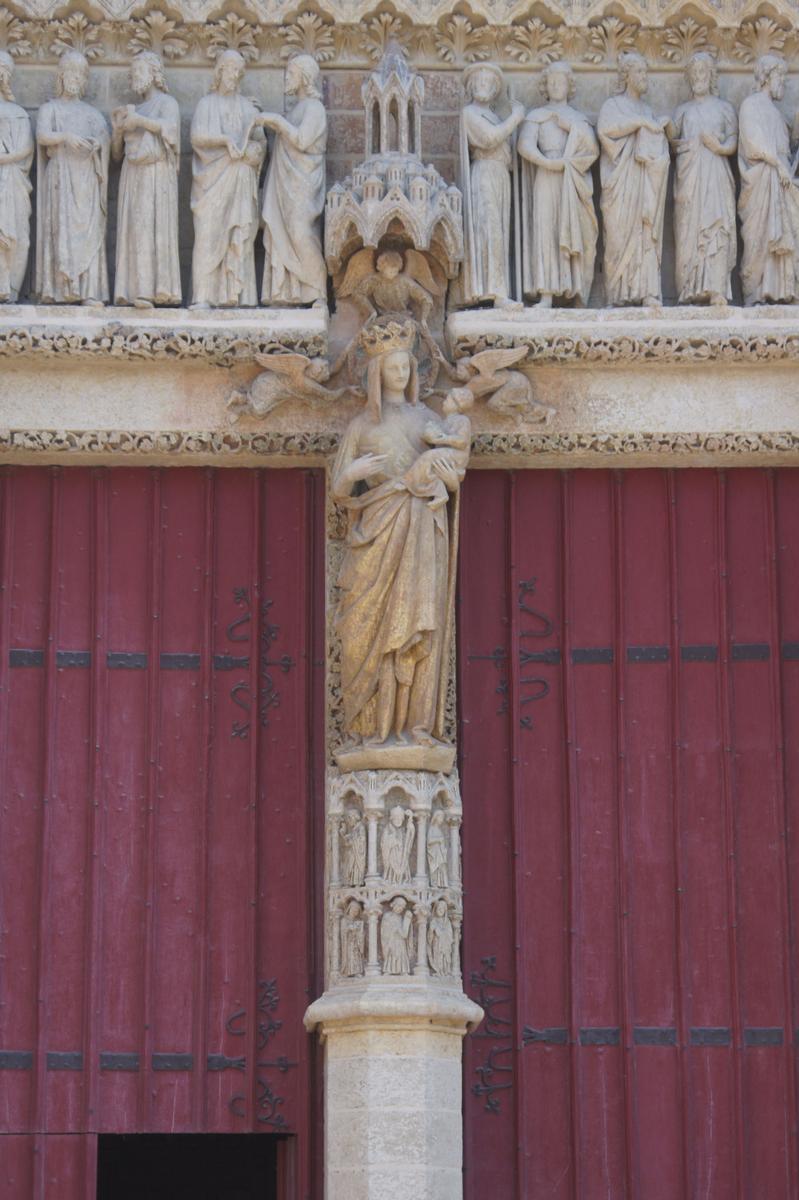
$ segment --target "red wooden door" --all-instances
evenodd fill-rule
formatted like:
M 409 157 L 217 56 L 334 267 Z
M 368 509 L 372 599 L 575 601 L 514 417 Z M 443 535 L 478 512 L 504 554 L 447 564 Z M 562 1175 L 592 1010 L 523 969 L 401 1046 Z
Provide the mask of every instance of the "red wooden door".
M 317 988 L 312 886 L 317 833 L 312 803 L 320 793 L 322 678 L 321 480 L 309 471 L 19 469 L 2 472 L 0 676 L 0 818 L 0 1130 L 0 1193 L 11 1200 L 93 1198 L 97 1132 L 260 1132 L 298 1135 L 284 1162 L 298 1197 L 311 1191 L 311 1044 L 301 1025 L 304 1009 Z
M 466 1196 L 564 1200 L 793 1199 L 799 1194 L 796 1135 L 797 924 L 799 893 L 799 471 L 471 472 L 464 492 L 459 632 L 465 900 L 464 961 L 468 990 L 488 1011 L 487 1022 L 467 1043 L 465 1067 Z

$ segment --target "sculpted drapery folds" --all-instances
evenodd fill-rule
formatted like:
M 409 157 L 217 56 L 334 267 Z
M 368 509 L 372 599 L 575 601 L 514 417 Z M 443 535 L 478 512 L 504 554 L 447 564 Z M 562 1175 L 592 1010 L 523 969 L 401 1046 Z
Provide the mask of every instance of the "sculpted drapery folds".
M 29 177 L 33 154 L 33 139 L 29 117 L 23 108 L 15 103 L 11 87 L 14 60 L 4 51 L 0 51 L 0 301 L 16 301 L 25 275 L 30 241 L 29 228 L 31 209 L 31 186 Z
M 117 160 L 124 155 L 119 188 L 115 282 L 114 287 L 115 303 L 147 307 L 153 304 L 177 305 L 181 303 L 180 270 L 178 248 L 178 198 L 177 183 L 180 148 L 180 113 L 177 101 L 167 93 L 162 62 L 153 52 L 145 51 L 135 57 L 131 66 L 131 88 L 143 100 L 136 108 L 131 104 L 114 111 L 113 119 L 112 153 Z
M 452 458 L 459 452 L 441 444 L 423 472 L 413 473 L 414 463 L 431 448 L 433 434 L 447 436 L 438 414 L 419 401 L 418 367 L 413 352 L 416 333 L 414 322 L 375 321 L 361 333 L 360 344 L 368 359 L 366 408 L 347 426 L 331 473 L 331 493 L 349 512 L 349 531 L 340 575 L 336 627 L 341 640 L 341 675 L 345 728 L 364 761 L 346 763 L 353 770 L 365 765 L 410 766 L 450 769 L 452 750 L 441 743 L 446 675 L 449 620 L 453 598 L 455 543 L 451 541 L 452 505 L 437 504 L 439 484 L 456 494 L 463 472 Z M 415 751 L 420 761 L 406 761 L 407 751 Z M 444 751 L 446 765 L 434 757 Z M 344 766 L 345 750 L 336 756 Z
M 729 159 L 737 147 L 737 118 L 732 105 L 718 98 L 716 65 L 710 53 L 699 52 L 690 59 L 686 73 L 693 99 L 678 107 L 666 131 L 677 154 L 674 194 L 674 218 L 678 303 L 708 302 L 725 305 L 732 297 L 730 278 L 737 258 L 735 188 Z
M 262 113 L 258 123 L 276 134 L 264 192 L 263 210 L 265 259 L 262 298 L 264 305 L 313 303 L 321 306 L 326 303 L 327 275 L 321 240 L 321 218 L 326 196 L 325 155 L 327 140 L 327 115 L 322 101 L 319 66 L 311 55 L 303 54 L 290 59 L 286 69 L 285 90 L 287 96 L 297 96 L 296 104 L 287 118 L 275 113 Z
M 259 223 L 258 200 L 258 177 L 265 153 L 265 141 L 255 103 L 238 92 L 246 68 L 243 57 L 236 50 L 225 50 L 218 57 L 214 67 L 212 90 L 199 101 L 191 126 L 191 142 L 194 152 L 191 206 L 194 218 L 194 247 L 192 263 L 192 306 L 197 307 L 222 306 L 256 306 L 257 300 L 254 255 L 254 245 Z
M 36 291 L 42 303 L 103 303 L 109 298 L 106 250 L 107 191 L 110 141 L 109 129 L 101 113 L 82 100 L 88 83 L 89 67 L 85 56 L 76 50 L 67 50 L 60 59 L 55 98 L 41 106 L 37 121 L 37 214 Z
M 545 105 L 529 111 L 520 129 L 518 151 L 523 161 L 522 173 L 523 288 L 525 296 L 538 297 L 541 307 L 551 307 L 554 298 L 574 299 L 587 305 L 593 281 L 598 227 L 593 202 L 593 185 L 590 169 L 600 152 L 594 132 L 586 118 L 568 103 L 574 93 L 573 74 L 569 64 L 555 61 L 545 69 L 541 82 Z
M 741 270 L 745 304 L 792 301 L 799 298 L 799 188 L 793 177 L 788 126 L 777 104 L 784 95 L 786 64 L 780 56 L 767 53 L 755 65 L 755 91 L 742 102 L 740 109 L 739 163 L 741 182 L 739 205 L 743 242 Z
M 619 56 L 619 94 L 607 100 L 601 107 L 598 120 L 598 131 L 601 148 L 601 209 L 604 221 L 606 302 L 610 305 L 649 304 L 659 305 L 661 301 L 661 261 L 664 215 L 669 163 L 669 148 L 664 132 L 669 119 L 655 117 L 651 109 L 642 99 L 648 87 L 646 62 L 638 53 L 626 52 Z
M 504 85 L 501 69 L 493 63 L 476 63 L 465 69 L 463 81 L 467 102 L 462 111 L 460 133 L 461 176 L 464 228 L 464 261 L 462 275 L 462 299 L 467 303 L 490 299 L 499 307 L 514 303 L 510 299 L 511 186 L 512 148 L 509 140 L 524 116 L 524 108 L 517 102 L 512 102 L 509 116 L 503 120 L 492 107 L 500 98 Z

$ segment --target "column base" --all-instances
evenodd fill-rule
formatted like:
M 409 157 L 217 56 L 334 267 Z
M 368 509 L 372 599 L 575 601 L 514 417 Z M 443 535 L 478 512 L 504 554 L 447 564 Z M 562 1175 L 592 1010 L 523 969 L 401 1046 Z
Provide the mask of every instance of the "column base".
M 309 1030 L 317 1029 L 325 1043 L 326 1200 L 459 1200 L 462 1196 L 462 1038 L 482 1020 L 482 1010 L 456 987 L 409 980 L 397 983 L 381 979 L 331 989 L 307 1009 L 304 1022 Z

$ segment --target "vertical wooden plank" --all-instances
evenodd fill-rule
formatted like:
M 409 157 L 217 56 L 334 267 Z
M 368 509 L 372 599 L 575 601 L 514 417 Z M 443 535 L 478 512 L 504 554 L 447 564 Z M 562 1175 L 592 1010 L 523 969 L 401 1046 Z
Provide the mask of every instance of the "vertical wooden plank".
M 775 473 L 774 487 L 776 567 L 777 575 L 778 636 L 781 656 L 781 688 L 784 774 L 783 778 L 785 841 L 785 863 L 789 940 L 788 946 L 790 1031 L 793 1048 L 793 1066 L 792 1075 L 794 1112 L 797 1105 L 797 1075 L 799 1068 L 796 1052 L 799 1026 L 799 960 L 796 952 L 799 921 L 799 739 L 797 732 L 799 728 L 799 469 L 781 469 Z M 794 1146 L 791 1162 L 791 1187 L 794 1194 L 799 1190 Z
M 222 471 L 216 478 L 214 524 L 214 727 L 208 832 L 207 967 L 207 997 L 206 1010 L 208 1054 L 247 1063 L 206 1072 L 208 1131 L 243 1131 L 250 1127 L 252 1112 L 255 989 L 250 958 L 255 895 L 248 892 L 252 872 L 251 748 L 256 715 L 252 664 L 257 661 L 257 644 L 254 632 L 257 622 L 257 583 L 253 549 L 257 550 L 253 485 L 249 471 Z
M 88 900 L 87 834 L 94 752 L 91 747 L 91 651 L 93 488 L 90 472 L 82 470 L 60 471 L 58 517 L 53 534 L 53 602 L 49 650 L 55 693 L 48 721 L 49 760 L 48 809 L 50 847 L 47 880 L 42 882 L 42 952 L 48 966 L 39 1049 L 46 1103 L 40 1128 L 72 1133 L 83 1128 L 86 1069 L 82 1012 L 89 1002 L 84 986 L 87 949 L 84 940 Z M 47 1054 L 54 1055 L 48 1067 Z
M 563 800 L 566 792 L 562 678 L 561 479 L 556 471 L 524 471 L 512 476 L 510 600 L 514 750 L 512 761 L 514 822 L 516 993 L 517 1025 L 522 1032 L 523 1047 L 519 1053 L 519 1194 L 566 1199 L 574 1194 L 574 1167 L 571 1142 L 571 1094 L 569 1034 L 569 984 L 568 809 Z
M 676 894 L 671 763 L 671 691 L 670 560 L 668 476 L 662 471 L 630 471 L 617 475 L 618 563 L 618 676 L 623 682 L 619 700 L 620 752 L 620 867 L 625 893 L 622 907 L 622 934 L 627 946 L 627 1056 L 632 1067 L 630 1104 L 634 1135 L 631 1148 L 633 1192 L 655 1199 L 678 1196 L 683 1185 L 676 1005 Z
M 156 473 L 125 469 L 112 471 L 107 478 L 109 537 L 108 541 L 104 737 L 101 747 L 103 823 L 100 858 L 100 901 L 102 908 L 99 966 L 102 980 L 101 1010 L 98 1023 L 100 1064 L 100 1129 L 124 1133 L 138 1128 L 144 1016 L 142 990 L 148 917 L 146 838 L 148 826 L 148 715 L 151 627 L 151 543 Z
M 109 473 L 102 470 L 92 473 L 93 516 L 91 570 L 91 635 L 92 641 L 89 750 L 92 761 L 89 817 L 86 832 L 87 898 L 84 932 L 85 952 L 84 960 L 85 976 L 83 995 L 89 999 L 82 1009 L 85 1082 L 83 1130 L 95 1132 L 100 1124 L 101 1091 L 99 1058 L 102 1035 L 100 1015 L 104 992 L 101 953 L 103 926 L 101 862 L 105 821 L 104 784 L 104 752 L 107 723 L 108 675 L 106 664 L 109 601 L 110 489 Z
M 488 1195 L 511 1196 L 516 1195 L 515 1049 L 518 1043 L 515 1027 L 514 978 L 515 946 L 511 919 L 497 921 L 497 913 L 510 914 L 513 906 L 512 803 L 509 751 L 509 678 L 507 518 L 508 513 L 507 481 L 500 472 L 478 472 L 468 475 L 462 494 L 462 525 L 459 610 L 459 664 L 461 715 L 459 742 L 464 812 L 463 853 L 464 878 L 470 881 L 468 919 L 464 922 L 463 960 L 467 991 L 488 1011 L 480 1030 L 466 1038 L 464 1053 L 465 1189 L 469 1200 Z
M 678 807 L 682 914 L 681 941 L 684 962 L 682 1008 L 688 1059 L 684 1097 L 689 1193 L 720 1200 L 737 1194 L 737 1056 L 733 1047 L 735 928 L 730 916 L 727 874 L 729 855 L 725 785 L 726 762 L 724 728 L 726 706 L 722 593 L 723 542 L 720 537 L 717 474 L 709 471 L 674 471 L 673 479 L 675 503 L 675 599 L 680 660 L 677 669 Z
M 42 841 L 42 760 L 45 684 L 44 658 L 47 646 L 50 526 L 50 471 L 38 470 L 13 473 L 8 508 L 5 559 L 7 638 L 3 651 L 6 676 L 4 746 L 14 751 L 7 754 L 0 804 L 3 831 L 0 850 L 0 1050 L 29 1056 L 27 1061 L 17 1058 L 18 1068 L 3 1071 L 4 1127 L 11 1132 L 35 1129 L 34 1060 L 37 1038 L 37 975 L 39 952 L 39 889 L 38 870 Z M 29 864 L 27 871 L 19 872 L 19 863 Z
M 786 1020 L 784 984 L 786 936 L 781 890 L 782 868 L 781 766 L 773 698 L 771 626 L 771 541 L 768 476 L 760 471 L 730 471 L 727 498 L 728 582 L 732 665 L 731 728 L 734 757 L 733 793 L 736 825 L 735 848 L 739 902 L 737 910 L 741 1008 L 744 1031 L 744 1074 L 743 1117 L 746 1142 L 746 1189 L 752 1194 L 760 1190 L 777 1199 L 789 1195 L 788 1165 L 790 1142 L 784 1046 Z
M 0 1184 L 3 1196 L 10 1200 L 29 1200 L 33 1193 L 34 1179 L 33 1167 L 34 1159 L 34 1136 L 30 1134 L 5 1134 L 0 1134 Z
M 215 561 L 215 472 L 208 470 L 204 474 L 203 502 L 202 507 L 204 536 L 201 554 L 202 576 L 201 608 L 202 613 L 201 674 L 202 703 L 201 726 L 202 749 L 198 761 L 201 777 L 196 837 L 197 873 L 198 882 L 197 915 L 198 944 L 196 952 L 194 982 L 195 1002 L 191 1034 L 193 1059 L 196 1071 L 192 1108 L 192 1125 L 195 1130 L 207 1129 L 207 1090 L 205 1081 L 208 1059 L 208 1041 L 210 1030 L 207 1021 L 208 994 L 208 899 L 210 888 L 209 832 L 212 801 L 212 746 L 215 732 L 213 700 L 214 684 L 213 654 L 215 621 L 214 565 Z
M 154 731 L 156 764 L 152 901 L 153 920 L 150 1013 L 152 1058 L 147 1061 L 148 1128 L 161 1131 L 189 1131 L 192 1127 L 192 1089 L 201 1094 L 206 1062 L 192 1054 L 192 1034 L 202 991 L 196 992 L 197 961 L 203 954 L 202 908 L 204 872 L 202 851 L 205 812 L 203 767 L 207 733 L 204 729 L 203 670 L 210 674 L 209 649 L 203 645 L 206 586 L 204 557 L 207 534 L 205 519 L 206 475 L 205 471 L 163 471 L 160 486 L 160 604 L 157 610 L 159 634 L 158 689 L 154 707 L 158 722 Z
M 261 512 L 260 617 L 258 629 L 258 886 L 256 959 L 259 1007 L 258 1011 L 256 1097 L 253 1126 L 264 1133 L 305 1131 L 310 1126 L 309 1045 L 302 1018 L 310 993 L 311 906 L 314 901 L 312 800 L 309 755 L 311 652 L 311 548 L 309 534 L 313 527 L 313 479 L 305 472 L 294 472 L 282 479 L 268 471 L 262 473 Z M 297 1158 L 295 1184 L 303 1196 L 309 1187 L 307 1155 Z
M 586 472 L 573 475 L 569 526 L 565 531 L 571 644 L 570 685 L 574 726 L 568 735 L 575 740 L 575 792 L 578 804 L 571 836 L 576 839 L 579 881 L 573 920 L 577 931 L 575 1005 L 578 1016 L 580 1133 L 581 1194 L 587 1199 L 628 1196 L 622 1023 L 620 917 L 617 891 L 619 875 L 616 739 L 616 665 L 614 659 L 615 611 L 613 482 L 608 472 Z
M 36 1150 L 37 1168 L 41 1174 L 43 1200 L 85 1200 L 87 1193 L 93 1198 L 97 1195 L 93 1159 L 96 1152 L 96 1135 L 50 1133 L 36 1137 Z M 87 1191 L 94 1183 L 94 1191 Z
M 37 889 L 35 899 L 37 925 L 36 1006 L 36 1045 L 34 1065 L 34 1094 L 32 1106 L 32 1129 L 38 1131 L 46 1129 L 46 1100 L 49 981 L 48 931 L 50 914 L 49 905 L 52 888 L 51 865 L 55 848 L 52 843 L 52 805 L 57 769 L 54 744 L 56 717 L 56 670 L 53 644 L 57 635 L 57 537 L 60 520 L 61 490 L 59 469 L 52 469 L 49 480 L 49 521 L 45 549 L 47 558 L 46 601 L 47 607 L 44 661 L 43 700 L 41 716 L 41 817 L 39 831 L 38 860 L 34 866 Z M 40 1154 L 36 1157 L 34 1173 L 34 1197 L 44 1197 L 45 1190 L 42 1172 L 43 1159 Z

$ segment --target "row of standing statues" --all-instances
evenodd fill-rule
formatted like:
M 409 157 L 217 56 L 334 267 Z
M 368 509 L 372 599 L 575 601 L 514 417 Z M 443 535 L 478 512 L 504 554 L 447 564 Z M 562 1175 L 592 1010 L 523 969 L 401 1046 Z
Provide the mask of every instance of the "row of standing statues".
M 675 158 L 674 206 L 675 270 L 678 303 L 726 304 L 732 299 L 731 276 L 737 260 L 736 192 L 731 160 L 737 152 L 741 181 L 738 203 L 743 243 L 741 273 L 745 305 L 799 300 L 799 186 L 794 178 L 788 125 L 778 105 L 784 94 L 786 64 L 779 55 L 763 55 L 755 65 L 755 91 L 742 102 L 739 113 L 718 95 L 716 63 L 710 53 L 694 53 L 685 71 L 691 97 L 670 115 L 657 116 L 645 99 L 649 77 L 645 59 L 632 51 L 620 54 L 617 93 L 601 106 L 596 127 L 571 104 L 575 80 L 567 62 L 552 63 L 542 72 L 542 105 L 527 112 L 516 102 L 502 121 L 494 109 L 504 87 L 500 70 L 491 64 L 477 64 L 466 72 L 467 103 L 462 118 L 463 191 L 466 216 L 465 296 L 472 300 L 492 299 L 499 306 L 512 304 L 510 261 L 514 141 L 520 169 L 521 274 L 523 295 L 546 307 L 563 300 L 586 305 L 593 284 L 599 227 L 594 204 L 592 166 L 599 158 L 600 202 L 604 239 L 604 291 L 608 306 L 659 305 L 662 301 L 662 247 L 670 163 Z
M 515 101 L 503 117 L 504 79 L 497 65 L 477 62 L 463 73 L 466 99 L 461 118 L 461 162 L 465 247 L 458 302 L 514 305 L 510 247 L 515 246 L 521 295 L 540 304 L 587 304 L 594 278 L 598 236 L 592 167 L 599 158 L 605 302 L 617 306 L 661 303 L 663 233 L 670 162 L 675 157 L 674 214 L 678 303 L 727 303 L 731 298 L 731 275 L 737 261 L 736 188 L 730 160 L 737 153 L 740 172 L 741 274 L 745 304 L 799 300 L 799 195 L 788 124 L 778 105 L 784 94 L 786 64 L 778 54 L 763 55 L 755 65 L 754 91 L 736 110 L 717 95 L 717 70 L 711 54 L 698 52 L 685 70 L 691 97 L 669 116 L 658 116 L 646 101 L 647 63 L 632 51 L 619 56 L 618 91 L 602 105 L 595 125 L 572 105 L 575 79 L 568 63 L 550 63 L 541 75 L 542 104 L 527 112 Z M 106 247 L 109 157 L 122 160 L 118 205 L 114 302 L 142 307 L 181 304 L 177 182 L 180 154 L 180 115 L 157 54 L 144 50 L 131 63 L 131 88 L 140 101 L 114 110 L 111 123 L 83 99 L 88 83 L 88 61 L 72 49 L 60 58 L 55 97 L 39 109 L 34 136 L 28 114 L 12 99 L 12 58 L 0 51 L 0 301 L 17 301 L 29 256 L 32 159 L 37 153 L 37 207 L 34 293 L 40 302 L 100 304 L 110 299 Z M 254 244 L 262 226 L 265 261 L 260 301 L 266 305 L 324 305 L 327 293 L 327 274 L 322 243 L 327 125 L 318 65 L 310 55 L 296 55 L 286 67 L 285 91 L 295 101 L 288 116 L 263 111 L 240 90 L 246 64 L 238 51 L 226 50 L 215 61 L 211 91 L 200 100 L 191 122 L 193 243 L 191 304 L 196 307 L 257 305 Z M 267 151 L 266 130 L 275 134 L 262 194 L 258 183 Z
M 168 93 L 162 63 L 156 54 L 144 50 L 132 62 L 129 82 L 140 102 L 115 109 L 110 129 L 104 115 L 84 101 L 90 68 L 82 53 L 70 49 L 60 59 L 54 98 L 38 110 L 34 140 L 28 113 L 14 102 L 11 86 L 13 61 L 0 51 L 0 300 L 15 302 L 23 282 L 28 260 L 31 205 L 29 174 L 35 149 L 37 156 L 37 214 L 34 294 L 41 303 L 103 304 L 110 298 L 106 246 L 109 158 L 122 160 L 118 202 L 114 302 L 139 307 L 181 304 L 177 188 L 180 154 L 180 113 L 177 101 Z M 265 260 L 261 300 L 266 305 L 325 304 L 327 281 L 319 224 L 325 196 L 326 113 L 321 97 L 318 65 L 312 57 L 300 54 L 287 65 L 285 88 L 297 100 L 289 117 L 261 111 L 240 90 L 246 62 L 237 51 L 223 51 L 215 61 L 211 91 L 199 101 L 190 129 L 193 154 L 191 204 L 194 223 L 192 306 L 256 306 L 255 241 L 262 223 Z M 261 201 L 259 179 L 267 148 L 265 130 L 274 130 L 275 138 Z

